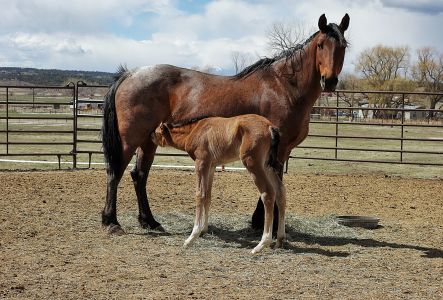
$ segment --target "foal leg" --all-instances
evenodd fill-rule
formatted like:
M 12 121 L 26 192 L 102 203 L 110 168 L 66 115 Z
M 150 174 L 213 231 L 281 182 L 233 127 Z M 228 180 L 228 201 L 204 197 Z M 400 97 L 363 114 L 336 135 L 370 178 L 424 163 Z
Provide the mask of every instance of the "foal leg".
M 251 223 L 251 227 L 256 230 L 260 230 L 264 225 L 264 206 L 261 197 L 259 197 L 256 207 L 256 208 L 252 216 Z M 273 229 L 273 233 L 277 232 L 279 216 L 279 212 L 277 204 L 275 204 L 274 207 L 274 214 Z M 283 169 L 282 167 L 280 171 L 279 169 L 279 176 L 282 181 L 283 177 Z
M 269 170 L 270 174 L 273 178 L 275 182 L 275 187 L 277 191 L 276 202 L 278 209 L 278 222 L 277 241 L 275 247 L 278 248 L 282 247 L 284 242 L 286 238 L 285 229 L 285 221 L 286 199 L 286 191 L 284 186 L 281 180 L 273 170 Z
M 261 194 L 261 198 L 263 202 L 264 206 L 264 226 L 263 233 L 260 243 L 250 252 L 253 254 L 260 252 L 264 247 L 269 247 L 272 241 L 272 232 L 273 214 L 273 210 L 275 202 L 275 193 L 273 189 L 272 185 L 266 177 L 262 178 L 260 177 L 265 174 L 262 174 L 259 173 L 254 176 L 256 184 Z
M 149 228 L 164 231 L 163 227 L 154 218 L 150 208 L 147 196 L 146 187 L 147 180 L 149 175 L 150 168 L 154 159 L 155 153 L 157 147 L 149 138 L 137 149 L 136 158 L 136 163 L 131 171 L 131 175 L 136 193 L 138 202 L 139 212 L 138 220 L 142 228 Z
M 200 235 L 203 231 L 205 227 L 205 223 L 207 218 L 207 213 L 204 207 L 209 206 L 206 202 L 208 198 L 210 166 L 203 161 L 199 160 L 196 160 L 195 165 L 197 176 L 196 201 L 196 208 L 194 226 L 191 234 L 184 243 L 183 247 L 187 247 L 193 243 Z
M 204 211 L 205 215 L 204 226 L 203 230 L 201 234 L 206 234 L 208 231 L 208 224 L 209 212 L 212 196 L 212 187 L 215 169 L 215 167 L 212 167 L 209 172 L 209 179 L 207 191 L 207 195 L 206 199 L 204 203 Z
M 250 157 L 243 158 L 243 163 L 248 170 L 251 174 L 253 178 L 254 182 L 258 189 L 260 193 L 260 197 L 263 202 L 264 210 L 264 220 L 263 233 L 260 243 L 250 252 L 253 254 L 260 252 L 263 248 L 267 247 L 271 244 L 272 240 L 272 233 L 273 211 L 275 200 L 275 193 L 272 182 L 270 180 L 263 166 L 258 162 L 254 163 L 254 159 Z

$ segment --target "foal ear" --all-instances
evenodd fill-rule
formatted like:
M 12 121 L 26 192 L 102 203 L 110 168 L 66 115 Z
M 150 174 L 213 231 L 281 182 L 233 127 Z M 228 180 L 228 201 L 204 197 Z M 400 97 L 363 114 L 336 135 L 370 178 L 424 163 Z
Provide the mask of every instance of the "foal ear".
M 322 14 L 319 19 L 318 24 L 318 26 L 321 32 L 326 32 L 327 30 L 327 19 L 325 15 L 326 14 Z
M 350 18 L 348 14 L 346 13 L 341 22 L 339 26 L 342 31 L 343 32 L 347 30 L 349 25 Z

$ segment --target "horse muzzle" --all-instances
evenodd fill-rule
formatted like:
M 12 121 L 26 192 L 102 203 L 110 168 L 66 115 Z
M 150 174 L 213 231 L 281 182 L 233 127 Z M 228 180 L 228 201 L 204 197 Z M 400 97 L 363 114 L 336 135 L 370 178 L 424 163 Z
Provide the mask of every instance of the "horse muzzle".
M 320 85 L 321 83 L 322 91 L 325 92 L 331 92 L 335 91 L 336 87 L 338 83 L 338 77 L 333 76 L 335 77 L 326 78 L 325 76 L 321 76 Z

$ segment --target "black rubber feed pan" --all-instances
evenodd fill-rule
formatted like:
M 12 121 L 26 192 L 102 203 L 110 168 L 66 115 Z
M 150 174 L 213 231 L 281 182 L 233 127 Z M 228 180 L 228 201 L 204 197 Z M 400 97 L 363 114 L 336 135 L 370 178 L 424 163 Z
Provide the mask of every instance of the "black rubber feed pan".
M 354 227 L 360 227 L 370 229 L 374 229 L 378 227 L 380 219 L 376 217 L 368 216 L 348 216 L 344 215 L 346 216 L 337 216 L 336 219 L 338 223 L 345 226 Z

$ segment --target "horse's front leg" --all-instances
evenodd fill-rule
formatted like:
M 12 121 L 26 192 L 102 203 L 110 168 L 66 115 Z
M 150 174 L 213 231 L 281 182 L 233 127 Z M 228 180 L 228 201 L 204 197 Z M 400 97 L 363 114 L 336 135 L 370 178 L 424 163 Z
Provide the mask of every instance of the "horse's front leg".
M 193 243 L 200 235 L 205 229 L 205 225 L 207 222 L 207 212 L 205 208 L 210 206 L 205 203 L 210 200 L 209 197 L 210 193 L 209 189 L 210 175 L 210 165 L 204 161 L 197 159 L 195 163 L 196 174 L 197 176 L 196 199 L 196 208 L 194 226 L 191 234 L 184 243 L 183 247 L 187 247 Z

